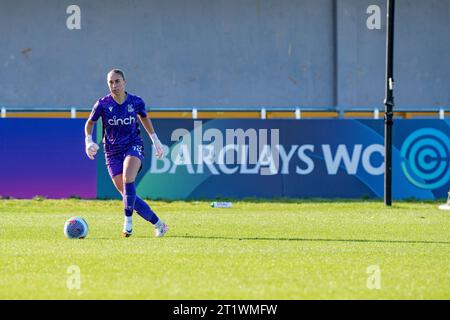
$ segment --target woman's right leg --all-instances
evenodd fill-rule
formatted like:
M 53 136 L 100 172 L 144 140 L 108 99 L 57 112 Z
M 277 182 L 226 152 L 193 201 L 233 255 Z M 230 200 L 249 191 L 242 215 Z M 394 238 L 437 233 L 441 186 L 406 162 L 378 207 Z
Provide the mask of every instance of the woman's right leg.
M 132 211 L 131 214 L 128 211 L 124 210 L 125 215 L 124 218 L 124 222 L 122 234 L 126 237 L 127 237 L 131 236 L 132 232 Z M 123 173 L 116 175 L 111 178 L 114 185 L 121 195 L 123 200 L 124 206 L 126 206 L 125 201 L 124 193 L 123 180 Z
M 120 174 L 113 177 L 112 176 L 112 181 L 114 185 L 121 195 L 123 195 L 123 176 L 124 175 Z
M 154 225 L 158 222 L 159 218 L 158 217 L 152 210 L 148 204 L 143 200 L 140 197 L 136 196 L 136 199 L 134 207 L 135 210 L 141 217 L 150 222 Z M 123 175 L 121 174 L 113 177 L 112 178 L 113 183 L 116 188 L 120 193 L 123 197 Z

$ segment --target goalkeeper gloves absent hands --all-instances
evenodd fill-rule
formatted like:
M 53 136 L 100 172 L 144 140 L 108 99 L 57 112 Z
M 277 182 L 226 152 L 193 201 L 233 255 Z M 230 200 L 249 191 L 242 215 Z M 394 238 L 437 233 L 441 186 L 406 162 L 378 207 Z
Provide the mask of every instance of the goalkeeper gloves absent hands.
M 164 153 L 164 151 L 161 143 L 156 134 L 157 133 L 152 133 L 154 134 L 150 134 L 150 137 L 152 141 L 155 148 L 156 153 L 156 157 L 159 159 L 161 159 L 163 157 Z
M 85 150 L 88 157 L 92 160 L 94 160 L 94 156 L 95 156 L 99 148 L 99 147 L 92 139 L 92 135 L 88 135 L 85 139 Z

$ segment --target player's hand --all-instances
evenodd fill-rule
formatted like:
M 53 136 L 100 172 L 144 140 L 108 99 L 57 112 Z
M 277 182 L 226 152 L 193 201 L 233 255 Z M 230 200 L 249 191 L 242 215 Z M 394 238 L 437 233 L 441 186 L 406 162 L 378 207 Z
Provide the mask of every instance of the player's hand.
M 94 156 L 95 156 L 99 148 L 99 146 L 94 142 L 93 142 L 91 134 L 85 137 L 85 150 L 88 157 L 92 160 L 94 160 Z
M 161 159 L 163 157 L 164 153 L 164 151 L 161 143 L 156 134 L 157 133 L 154 133 L 150 135 L 150 137 L 153 143 L 155 150 L 155 154 L 157 159 Z

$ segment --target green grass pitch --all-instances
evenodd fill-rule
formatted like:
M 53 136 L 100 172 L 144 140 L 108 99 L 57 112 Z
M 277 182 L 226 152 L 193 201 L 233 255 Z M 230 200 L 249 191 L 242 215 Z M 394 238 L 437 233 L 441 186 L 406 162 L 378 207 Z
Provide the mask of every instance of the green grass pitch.
M 169 224 L 170 230 L 165 238 L 154 238 L 154 228 L 135 214 L 133 237 L 122 238 L 122 205 L 120 201 L 69 200 L 0 200 L 0 299 L 245 299 L 450 299 L 450 214 L 437 209 L 439 203 L 423 202 L 399 202 L 388 208 L 378 201 L 234 202 L 232 208 L 225 209 L 211 208 L 207 202 L 150 202 L 153 209 Z M 89 224 L 89 234 L 85 240 L 71 240 L 64 238 L 63 223 L 71 216 L 83 216 Z

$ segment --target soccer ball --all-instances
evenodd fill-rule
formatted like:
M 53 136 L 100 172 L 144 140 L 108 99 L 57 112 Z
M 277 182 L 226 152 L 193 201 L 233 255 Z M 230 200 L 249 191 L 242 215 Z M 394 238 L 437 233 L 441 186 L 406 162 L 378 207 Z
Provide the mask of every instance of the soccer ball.
M 82 239 L 86 237 L 88 233 L 88 227 L 87 223 L 83 218 L 79 217 L 72 217 L 66 221 L 64 227 L 64 233 L 67 238 L 72 239 Z

